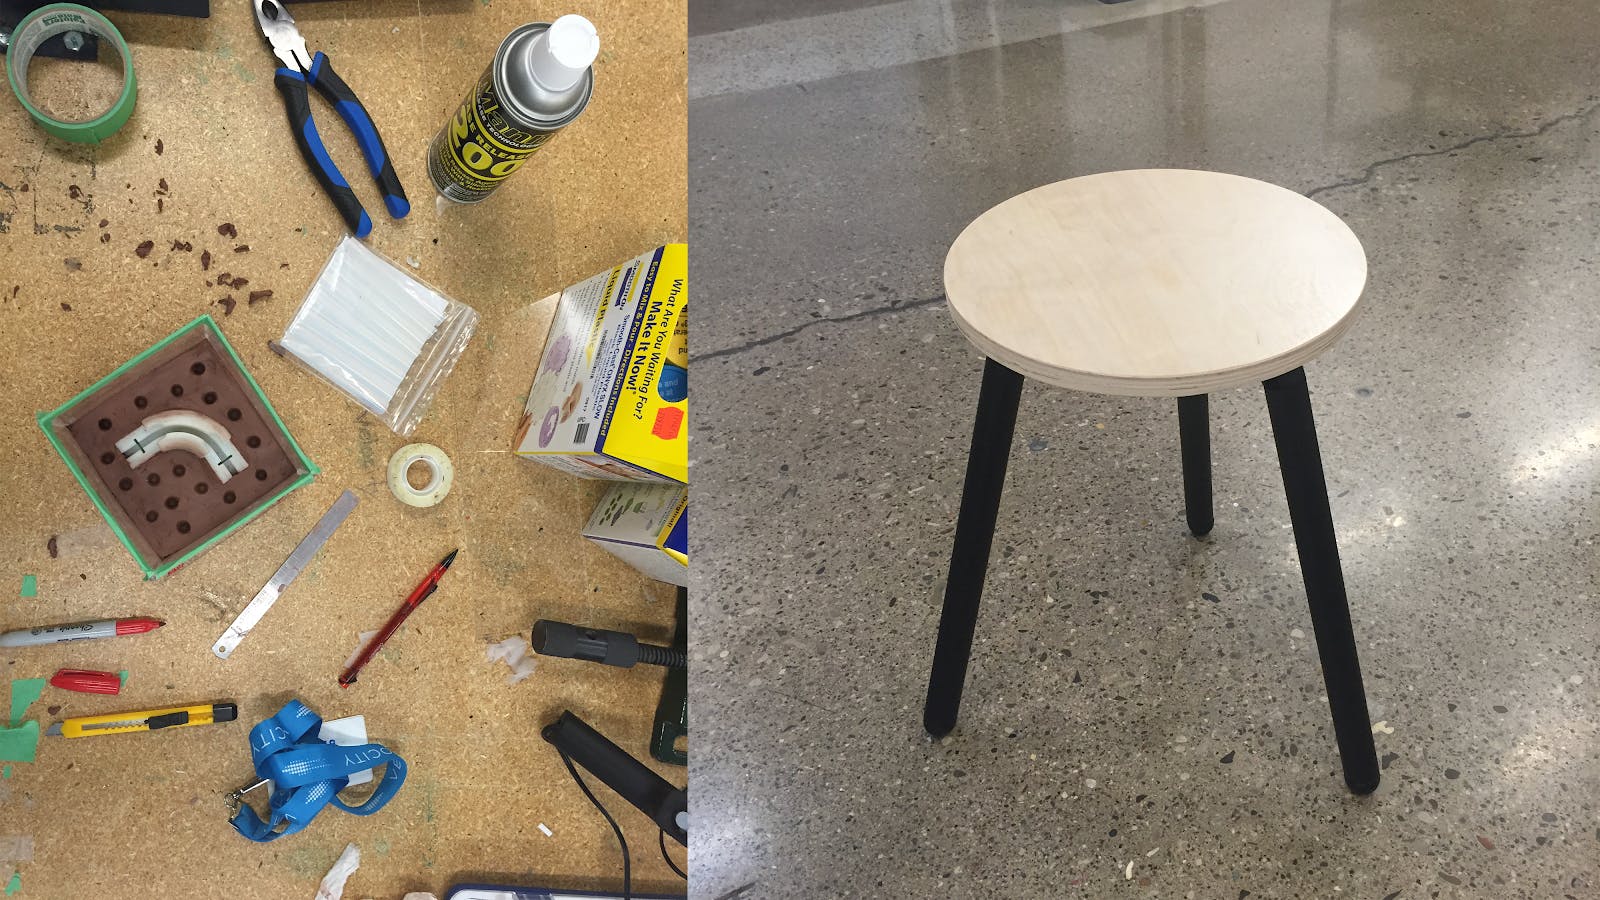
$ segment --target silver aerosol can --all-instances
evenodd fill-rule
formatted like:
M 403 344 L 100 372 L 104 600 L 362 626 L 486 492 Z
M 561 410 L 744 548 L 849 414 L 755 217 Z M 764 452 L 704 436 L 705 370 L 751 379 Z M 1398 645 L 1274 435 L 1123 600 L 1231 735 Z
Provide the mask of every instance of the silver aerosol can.
M 598 53 L 599 41 L 595 27 L 582 16 L 565 14 L 552 23 L 532 23 L 517 28 L 502 43 L 493 59 L 459 109 L 429 145 L 427 169 L 438 193 L 449 200 L 466 203 L 483 200 L 562 128 L 578 117 L 587 106 L 593 89 L 592 64 Z

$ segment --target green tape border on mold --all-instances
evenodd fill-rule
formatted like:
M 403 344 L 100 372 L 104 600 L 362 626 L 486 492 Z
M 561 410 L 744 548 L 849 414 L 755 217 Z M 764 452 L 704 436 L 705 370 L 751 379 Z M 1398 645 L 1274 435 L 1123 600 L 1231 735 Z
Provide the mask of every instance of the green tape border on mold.
M 36 420 L 46 437 L 117 537 L 143 571 L 146 580 L 159 579 L 224 539 L 273 506 L 288 493 L 311 482 L 321 471 L 299 445 L 212 316 L 206 313 L 145 350 L 52 411 L 39 413 Z M 238 368 L 272 420 L 286 439 L 296 459 L 306 470 L 304 474 L 286 485 L 241 519 L 183 555 L 156 566 L 148 565 L 115 517 L 96 493 L 88 477 L 73 460 L 53 427 L 56 420 L 91 395 L 129 370 L 197 329 L 208 329 Z
M 136 104 L 137 87 L 129 47 L 117 29 L 105 16 L 94 10 L 73 3 L 54 3 L 40 8 L 24 16 L 12 33 L 7 53 L 6 68 L 8 79 L 15 94 L 32 119 L 47 133 L 70 142 L 98 144 L 116 134 L 132 115 Z M 67 122 L 53 118 L 34 105 L 29 94 L 27 70 L 38 47 L 47 39 L 67 32 L 86 32 L 99 38 L 118 52 L 123 62 L 123 89 L 116 102 L 104 113 L 86 122 Z

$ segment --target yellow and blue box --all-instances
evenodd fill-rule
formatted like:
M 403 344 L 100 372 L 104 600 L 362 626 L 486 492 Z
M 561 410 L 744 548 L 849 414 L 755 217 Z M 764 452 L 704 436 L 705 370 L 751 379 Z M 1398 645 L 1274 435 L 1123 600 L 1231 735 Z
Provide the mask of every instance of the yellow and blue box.
M 562 291 L 517 436 L 517 454 L 583 477 L 614 480 L 687 482 L 687 246 L 669 243 Z
M 687 487 L 675 484 L 618 484 L 604 494 L 583 532 L 584 536 L 648 576 L 680 586 L 687 586 L 688 567 L 687 546 Z

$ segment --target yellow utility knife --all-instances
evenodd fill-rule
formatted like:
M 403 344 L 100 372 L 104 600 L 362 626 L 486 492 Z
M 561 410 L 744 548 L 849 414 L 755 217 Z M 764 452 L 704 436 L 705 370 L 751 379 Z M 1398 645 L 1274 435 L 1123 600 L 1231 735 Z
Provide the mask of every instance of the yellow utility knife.
M 64 736 L 70 738 L 145 731 L 174 727 L 204 725 L 233 721 L 237 716 L 237 706 L 232 703 L 209 704 L 112 714 L 98 716 L 70 718 L 50 726 L 44 734 L 51 736 Z

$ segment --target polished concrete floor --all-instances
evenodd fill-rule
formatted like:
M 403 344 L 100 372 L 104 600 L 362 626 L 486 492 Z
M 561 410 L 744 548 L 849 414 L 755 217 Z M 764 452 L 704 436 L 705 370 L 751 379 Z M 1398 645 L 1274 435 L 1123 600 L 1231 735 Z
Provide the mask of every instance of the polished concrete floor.
M 1600 11 L 1588 4 L 1379 2 L 938 2 L 753 4 L 696 2 L 691 37 L 691 217 L 696 264 L 692 695 L 695 715 L 693 893 L 694 898 L 1488 898 L 1600 898 L 1600 303 Z M 919 720 L 982 363 L 944 312 L 939 271 L 949 241 L 980 211 L 1024 189 L 1077 174 L 1147 165 L 1217 169 L 1267 179 L 1312 196 L 1346 219 L 1370 253 L 1368 307 L 1350 335 L 1308 369 L 1383 772 L 1377 794 L 1353 798 L 1342 783 L 1263 398 L 1257 389 L 1212 397 L 1218 527 L 1205 541 L 1184 530 L 1174 404 L 1029 387 L 1025 393 L 961 724 L 945 741 L 929 742 Z

